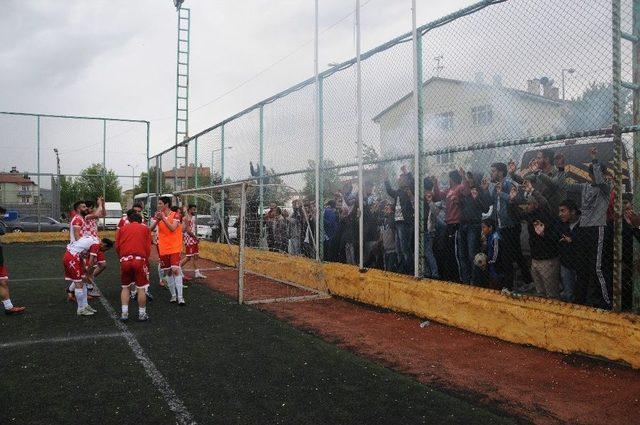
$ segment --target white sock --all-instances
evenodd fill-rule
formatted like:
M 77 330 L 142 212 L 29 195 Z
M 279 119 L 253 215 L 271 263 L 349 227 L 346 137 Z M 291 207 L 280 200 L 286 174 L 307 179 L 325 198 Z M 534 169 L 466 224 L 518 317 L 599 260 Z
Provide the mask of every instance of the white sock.
M 174 276 L 175 284 L 177 292 L 178 299 L 183 299 L 183 277 L 181 273 L 180 275 L 176 276 Z
M 84 297 L 85 302 L 88 302 L 88 289 L 86 283 L 83 287 Z
M 76 286 L 74 281 L 69 285 L 68 289 L 71 293 L 72 292 L 74 291 Z
M 122 305 L 122 313 L 124 314 L 128 314 L 128 305 Z
M 173 275 L 170 275 L 167 277 L 169 289 L 172 297 L 175 297 L 176 295 L 176 283 Z
M 83 288 L 79 289 L 77 287 L 74 291 L 76 298 L 78 309 L 79 310 L 83 309 L 87 304 L 87 300 L 86 295 Z
M 13 305 L 10 299 L 7 299 L 2 301 L 3 305 L 6 310 L 11 310 L 9 309 L 13 308 Z
M 146 307 L 139 307 L 139 316 L 141 316 L 145 314 L 146 314 Z

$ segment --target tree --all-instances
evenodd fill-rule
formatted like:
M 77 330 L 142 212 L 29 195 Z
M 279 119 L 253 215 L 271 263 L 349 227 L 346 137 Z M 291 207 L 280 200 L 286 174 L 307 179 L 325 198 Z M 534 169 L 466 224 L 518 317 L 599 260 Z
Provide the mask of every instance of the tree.
M 337 169 L 334 162 L 330 160 L 325 160 L 323 169 L 321 169 L 321 176 L 323 180 L 323 198 L 326 199 L 333 198 L 334 193 L 342 188 L 342 184 Z M 305 199 L 314 200 L 315 198 L 315 162 L 312 160 L 308 160 L 309 168 L 305 173 L 304 177 L 305 183 L 302 193 Z
M 172 185 L 166 183 L 163 177 L 160 180 L 160 191 L 157 190 L 157 182 L 158 174 L 163 172 L 157 168 L 159 167 L 150 167 L 149 172 L 142 172 L 140 175 L 138 184 L 134 188 L 134 196 L 140 193 L 147 193 L 147 183 L 149 180 L 150 193 L 168 193 L 172 192 Z
M 77 182 L 73 178 L 62 175 L 61 174 L 59 184 L 60 182 L 60 208 L 62 212 L 67 212 L 72 210 L 73 203 L 80 199 L 81 199 L 80 188 Z
M 613 87 L 611 83 L 606 84 L 604 83 L 599 84 L 592 82 L 578 98 L 569 102 L 569 110 L 567 118 L 567 123 L 568 131 L 581 131 L 589 129 L 595 129 L 608 128 L 612 126 L 613 118 Z M 631 125 L 631 91 L 623 88 L 621 91 L 621 106 L 622 110 L 621 125 Z
M 95 200 L 104 193 L 105 201 L 110 202 L 121 202 L 121 195 L 122 189 L 119 184 L 117 174 L 112 170 L 105 170 L 101 164 L 94 164 L 89 167 L 81 171 L 80 175 L 75 182 L 78 186 L 79 194 L 82 200 Z

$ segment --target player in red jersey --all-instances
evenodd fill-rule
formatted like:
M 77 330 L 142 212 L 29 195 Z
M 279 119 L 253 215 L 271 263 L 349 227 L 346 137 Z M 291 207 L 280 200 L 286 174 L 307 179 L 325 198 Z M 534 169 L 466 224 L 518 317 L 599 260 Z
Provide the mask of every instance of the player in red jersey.
M 14 306 L 11 301 L 10 296 L 8 284 L 8 272 L 4 264 L 4 260 L 2 246 L 0 246 L 0 299 L 2 302 L 4 308 L 5 314 L 10 315 L 23 313 L 27 308 L 19 306 Z M 0 216 L 5 214 L 6 210 L 0 206 Z M 4 234 L 4 227 L 0 227 L 0 235 Z
M 149 317 L 146 310 L 147 289 L 149 285 L 148 274 L 148 262 L 151 250 L 151 236 L 149 228 L 142 223 L 142 216 L 132 209 L 127 212 L 128 224 L 119 229 L 116 245 L 116 251 L 120 258 L 121 280 L 121 300 L 122 306 L 121 321 L 127 321 L 129 316 L 129 300 L 132 292 L 137 295 L 139 310 L 138 321 L 147 321 Z
M 185 212 L 183 220 L 183 238 L 185 249 L 185 256 L 181 263 L 181 267 L 185 270 L 185 265 L 191 261 L 193 266 L 195 278 L 207 278 L 200 271 L 198 268 L 197 262 L 199 254 L 199 241 L 197 235 L 197 228 L 196 205 L 189 204 Z
M 129 210 L 120 220 L 117 226 L 116 233 L 116 244 L 117 246 L 120 230 L 127 225 L 131 223 L 128 217 L 131 210 Z M 141 223 L 146 226 L 145 218 L 142 215 L 143 207 L 142 203 L 135 203 L 132 208 L 133 211 L 141 217 Z M 149 301 L 153 301 L 153 297 L 149 290 L 149 285 L 145 289 L 146 296 Z M 130 298 L 135 300 L 136 296 L 136 291 L 130 291 Z
M 88 316 L 92 315 L 97 311 L 88 304 L 86 283 L 92 282 L 92 277 L 86 273 L 86 263 L 85 259 L 87 255 L 96 256 L 99 251 L 103 252 L 109 249 L 113 246 L 113 242 L 107 238 L 103 239 L 97 243 L 91 236 L 84 236 L 79 239 L 69 244 L 63 258 L 63 263 L 65 274 L 65 280 L 71 281 L 74 286 L 74 291 L 77 302 L 77 315 Z

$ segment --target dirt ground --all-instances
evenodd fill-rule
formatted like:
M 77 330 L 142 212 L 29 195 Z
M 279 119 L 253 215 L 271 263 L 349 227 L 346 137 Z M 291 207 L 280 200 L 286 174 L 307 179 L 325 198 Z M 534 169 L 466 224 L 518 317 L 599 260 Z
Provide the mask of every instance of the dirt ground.
M 422 319 L 353 303 L 342 299 L 333 298 L 305 302 L 260 304 L 259 308 L 303 330 L 313 333 L 338 346 L 347 349 L 400 373 L 412 376 L 425 384 L 442 389 L 483 406 L 516 415 L 526 421 L 542 424 L 572 423 L 579 424 L 629 424 L 640 423 L 640 372 L 623 366 L 580 356 L 569 356 L 506 342 L 431 322 L 421 327 Z M 310 294 L 261 277 L 249 275 L 246 280 L 246 299 L 259 299 Z M 232 297 L 237 297 L 237 270 L 225 268 L 214 270 L 218 265 L 201 260 L 206 264 L 208 278 L 199 282 Z

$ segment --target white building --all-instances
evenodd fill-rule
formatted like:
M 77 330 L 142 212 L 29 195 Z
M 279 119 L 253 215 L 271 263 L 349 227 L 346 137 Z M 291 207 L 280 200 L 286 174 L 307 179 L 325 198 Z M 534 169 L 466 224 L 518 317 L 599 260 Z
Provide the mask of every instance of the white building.
M 558 99 L 558 90 L 550 80 L 532 80 L 528 81 L 528 92 L 503 86 L 497 77 L 492 84 L 434 77 L 424 82 L 423 99 L 424 123 L 424 147 L 426 151 L 443 148 L 563 133 L 566 128 L 566 103 Z M 402 155 L 412 155 L 415 137 L 415 126 L 413 93 L 408 93 L 375 116 L 373 120 L 380 127 L 380 150 L 382 158 Z M 441 174 L 456 166 L 461 166 L 478 171 L 486 171 L 490 162 L 507 161 L 509 156 L 517 155 L 518 149 L 502 149 L 498 152 L 494 149 L 443 155 L 427 158 L 427 174 Z

